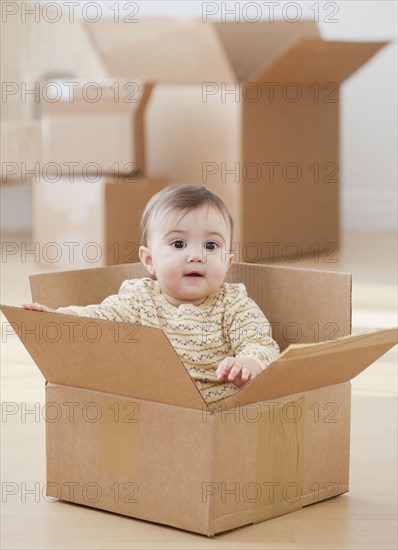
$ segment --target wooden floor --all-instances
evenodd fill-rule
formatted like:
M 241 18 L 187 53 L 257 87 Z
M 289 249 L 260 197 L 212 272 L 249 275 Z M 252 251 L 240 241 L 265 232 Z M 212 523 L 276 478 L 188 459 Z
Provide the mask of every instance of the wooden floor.
M 227 549 L 392 549 L 397 549 L 397 350 L 392 350 L 353 380 L 351 439 L 350 492 L 332 501 L 326 501 L 269 521 L 239 529 L 211 539 L 163 526 L 62 502 L 48 502 L 42 493 L 45 483 L 45 459 L 44 420 L 25 413 L 44 403 L 44 380 L 18 339 L 7 334 L 6 320 L 2 317 L 2 394 L 3 410 L 16 413 L 3 416 L 1 426 L 2 510 L 1 549 L 200 549 L 204 548 Z M 285 261 L 283 265 L 349 272 L 353 273 L 353 333 L 397 325 L 397 276 L 396 237 L 390 234 L 345 234 L 335 263 L 329 262 L 330 258 L 307 258 L 298 262 Z M 28 274 L 52 271 L 57 266 L 41 265 L 30 255 L 24 263 L 19 252 L 2 259 L 1 304 L 16 305 L 30 298 Z M 22 242 L 29 242 L 29 237 L 10 235 L 2 238 L 8 243 L 15 243 L 18 250 Z

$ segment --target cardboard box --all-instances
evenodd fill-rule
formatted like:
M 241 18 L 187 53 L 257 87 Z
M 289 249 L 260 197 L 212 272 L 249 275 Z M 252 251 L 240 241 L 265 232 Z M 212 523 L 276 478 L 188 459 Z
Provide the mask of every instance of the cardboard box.
M 322 41 L 316 24 L 310 21 L 284 22 L 204 22 L 188 18 L 140 19 L 132 33 L 130 25 L 103 19 L 95 25 L 85 25 L 110 74 L 125 77 L 137 74 L 157 83 L 146 110 L 145 118 L 146 130 L 147 173 L 165 173 L 172 183 L 193 183 L 207 185 L 225 200 L 236 223 L 235 246 L 236 256 L 239 261 L 264 261 L 279 257 L 297 258 L 306 253 L 314 253 L 314 246 L 322 253 L 338 250 L 339 238 L 339 86 L 387 43 Z
M 245 283 L 249 294 L 266 313 L 282 351 L 280 358 L 230 399 L 223 408 L 210 413 L 196 386 L 161 330 L 133 325 L 2 307 L 3 311 L 46 379 L 47 494 L 60 499 L 164 524 L 210 536 L 227 530 L 272 518 L 349 490 L 350 380 L 397 343 L 397 329 L 387 329 L 349 337 L 351 322 L 351 276 L 347 274 L 248 264 L 234 264 L 228 274 L 228 282 L 239 281 Z M 130 264 L 96 269 L 39 275 L 30 277 L 33 300 L 53 306 L 96 303 L 117 290 L 124 279 L 145 276 L 142 264 Z
M 44 264 L 55 264 L 66 269 L 74 268 L 95 267 L 138 261 L 138 251 L 141 236 L 140 221 L 141 215 L 150 197 L 162 189 L 168 183 L 165 177 L 153 177 L 125 176 L 119 175 L 114 178 L 102 178 L 91 183 L 85 178 L 76 178 L 71 183 L 66 176 L 52 183 L 48 177 L 32 185 L 33 230 L 33 241 L 38 260 Z
M 140 80 L 128 81 L 120 79 L 109 79 L 109 81 L 83 82 L 73 88 L 73 95 L 60 98 L 56 101 L 42 101 L 42 132 L 44 163 L 43 170 L 52 174 L 75 175 L 95 174 L 101 176 L 120 174 L 132 174 L 145 170 L 144 134 L 143 113 L 151 92 L 151 85 Z
M 34 120 L 22 121 L 15 121 L 3 120 L 1 124 L 1 183 L 29 183 L 33 177 L 31 171 L 34 171 L 36 163 L 40 163 L 42 159 L 42 154 L 41 147 L 42 143 L 40 129 L 40 123 Z M 25 171 L 29 171 L 28 175 Z

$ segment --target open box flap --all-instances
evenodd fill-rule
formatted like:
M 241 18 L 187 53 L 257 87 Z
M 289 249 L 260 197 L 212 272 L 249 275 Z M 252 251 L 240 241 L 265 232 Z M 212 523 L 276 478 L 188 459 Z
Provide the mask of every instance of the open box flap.
M 349 381 L 374 362 L 396 344 L 398 334 L 396 328 L 390 328 L 353 336 L 348 336 L 333 341 L 314 344 L 302 344 L 289 346 L 275 362 L 271 365 L 259 376 L 226 402 L 225 407 L 227 409 L 255 402 L 272 400 L 281 397 Z
M 331 82 L 339 84 L 346 79 L 389 42 L 357 42 L 327 41 L 303 38 L 294 42 L 276 59 L 266 64 L 252 79 L 258 83 L 267 82 L 283 83 L 288 82 L 302 83 Z
M 258 73 L 261 68 L 278 58 L 291 42 L 301 37 L 320 39 L 318 28 L 315 23 L 309 20 L 302 20 L 292 24 L 286 21 L 258 21 L 254 24 L 250 22 L 239 22 L 213 23 L 218 35 L 236 76 L 236 80 L 242 82 L 251 81 L 253 75 Z
M 165 335 L 161 330 L 124 323 L 51 313 L 38 312 L 2 305 L 1 309 L 29 353 L 48 382 L 104 392 L 129 397 L 202 410 L 207 408 L 202 396 Z
M 31 311 L 9 306 L 1 306 L 2 311 L 48 382 L 201 410 L 208 409 L 202 396 L 162 330 L 124 323 L 58 314 Z M 278 360 L 226 402 L 225 410 L 251 403 L 270 400 L 348 381 L 365 369 L 390 349 L 397 343 L 397 328 L 391 328 L 317 344 L 292 345 L 282 353 Z
M 95 47 L 99 52 L 111 75 L 118 77 L 140 75 L 156 82 L 168 84 L 203 84 L 203 82 L 221 82 L 231 84 L 246 80 L 266 63 L 269 63 L 279 55 L 293 39 L 302 36 L 319 39 L 319 32 L 314 21 L 298 21 L 293 24 L 285 21 L 258 21 L 254 24 L 250 22 L 203 22 L 199 19 L 191 18 L 140 18 L 138 25 L 130 25 L 122 22 L 116 23 L 110 19 L 102 19 L 94 25 L 88 23 L 84 24 Z
M 111 75 L 117 77 L 123 76 L 127 77 L 142 76 L 156 82 L 171 84 L 201 84 L 205 81 L 216 82 L 220 81 L 231 82 L 235 80 L 234 72 L 211 24 L 203 24 L 200 19 L 186 18 L 140 18 L 139 24 L 128 24 L 103 18 L 94 25 L 85 23 L 85 27 Z

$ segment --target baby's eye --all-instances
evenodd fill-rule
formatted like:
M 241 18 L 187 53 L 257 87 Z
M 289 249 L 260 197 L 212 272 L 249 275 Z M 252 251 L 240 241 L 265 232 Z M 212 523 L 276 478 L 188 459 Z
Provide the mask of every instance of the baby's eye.
M 218 247 L 219 249 L 219 245 L 217 242 L 213 241 L 208 241 L 204 243 L 204 246 L 207 251 L 208 250 L 212 251 L 217 250 Z
M 182 240 L 176 240 L 171 243 L 171 247 L 172 246 L 175 248 L 180 249 L 185 248 L 186 245 L 184 241 Z

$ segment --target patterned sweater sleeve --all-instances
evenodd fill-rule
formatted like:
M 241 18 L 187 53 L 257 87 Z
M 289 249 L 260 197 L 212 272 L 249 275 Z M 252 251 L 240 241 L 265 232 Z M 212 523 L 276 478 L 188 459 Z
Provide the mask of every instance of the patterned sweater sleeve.
M 121 286 L 117 294 L 112 295 L 103 300 L 100 304 L 96 304 L 84 306 L 67 306 L 67 309 L 73 311 L 76 315 L 90 318 L 124 322 L 139 323 L 140 317 L 139 294 L 138 288 L 139 279 L 125 280 Z
M 235 357 L 248 357 L 256 360 L 263 370 L 269 365 L 276 360 L 280 352 L 278 344 L 272 339 L 272 329 L 270 324 L 258 305 L 252 299 L 247 296 L 246 287 L 242 284 L 233 284 L 227 300 L 227 312 L 225 317 L 226 329 L 233 353 Z

